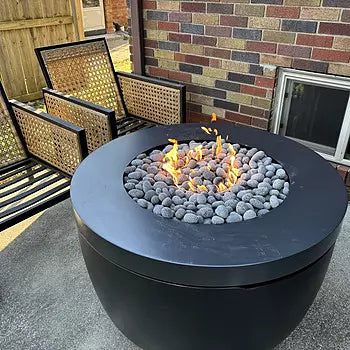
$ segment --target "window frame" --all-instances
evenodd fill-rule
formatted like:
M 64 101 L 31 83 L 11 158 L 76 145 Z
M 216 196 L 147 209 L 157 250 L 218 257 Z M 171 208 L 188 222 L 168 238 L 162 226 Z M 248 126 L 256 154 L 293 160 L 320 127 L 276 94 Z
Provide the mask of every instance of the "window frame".
M 293 81 L 324 87 L 345 90 L 349 92 L 349 97 L 338 139 L 334 155 L 327 154 L 320 151 L 314 151 L 326 159 L 338 163 L 350 166 L 350 159 L 344 158 L 347 147 L 350 140 L 350 78 L 332 75 L 310 72 L 284 68 L 279 68 L 277 82 L 275 98 L 273 104 L 272 119 L 270 131 L 276 134 L 280 134 L 280 126 L 282 120 L 287 118 L 286 109 L 289 113 L 289 108 L 283 108 L 286 100 L 286 88 L 291 85 L 288 81 Z M 309 142 L 293 138 L 290 138 L 305 145 Z

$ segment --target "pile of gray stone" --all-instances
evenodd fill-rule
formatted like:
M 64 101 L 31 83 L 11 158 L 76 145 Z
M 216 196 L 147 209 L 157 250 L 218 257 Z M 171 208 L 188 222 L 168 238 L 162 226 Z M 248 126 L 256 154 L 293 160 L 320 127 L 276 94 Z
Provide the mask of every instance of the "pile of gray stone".
M 172 149 L 173 145 L 168 145 L 162 150 L 157 149 L 153 150 L 148 154 L 144 153 L 138 155 L 125 169 L 124 186 L 131 198 L 141 207 L 150 210 L 155 214 L 167 218 L 193 224 L 216 224 L 233 223 L 248 220 L 264 215 L 281 204 L 289 192 L 289 186 L 288 175 L 281 165 L 277 163 L 263 151 L 255 148 L 248 149 L 237 144 L 230 145 L 224 141 L 219 153 L 215 151 L 217 147 L 216 142 L 192 142 L 178 144 L 178 159 L 176 167 L 180 171 L 175 184 L 173 176 L 163 168 L 167 153 Z M 235 184 L 229 186 L 229 172 L 232 159 L 232 148 L 236 152 L 234 161 L 237 177 Z M 220 191 L 218 187 L 220 183 L 224 184 L 228 190 Z M 201 160 L 196 151 L 201 144 Z M 203 186 L 208 190 L 202 190 Z

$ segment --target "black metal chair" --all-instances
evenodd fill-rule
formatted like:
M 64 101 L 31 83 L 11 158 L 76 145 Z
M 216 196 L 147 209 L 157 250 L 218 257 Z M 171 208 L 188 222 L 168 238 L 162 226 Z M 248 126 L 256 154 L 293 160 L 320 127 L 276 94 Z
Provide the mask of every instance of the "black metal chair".
M 156 124 L 176 124 L 185 122 L 186 116 L 186 95 L 185 86 L 175 83 L 129 73 L 115 72 L 108 48 L 105 39 L 95 39 L 78 42 L 63 44 L 35 49 L 40 65 L 50 90 L 44 90 L 44 96 L 54 96 L 56 91 L 56 98 L 58 92 L 66 95 L 66 101 L 72 96 L 80 99 L 78 104 L 82 106 L 82 101 L 87 101 L 86 108 L 94 108 L 91 104 L 102 106 L 116 113 L 116 123 L 111 126 L 116 129 L 116 135 L 121 136 L 139 129 L 150 127 Z M 81 120 L 76 120 L 77 125 L 83 125 Z M 49 113 L 57 113 L 48 107 Z M 59 113 L 61 118 L 65 118 L 65 114 Z M 78 100 L 70 100 L 75 104 Z M 87 131 L 87 122 L 84 127 Z
M 85 134 L 84 130 L 80 127 L 43 112 L 38 112 L 34 109 L 15 100 L 8 101 L 3 87 L 0 82 L 0 231 L 5 229 L 69 197 L 70 179 L 76 168 L 88 153 Z

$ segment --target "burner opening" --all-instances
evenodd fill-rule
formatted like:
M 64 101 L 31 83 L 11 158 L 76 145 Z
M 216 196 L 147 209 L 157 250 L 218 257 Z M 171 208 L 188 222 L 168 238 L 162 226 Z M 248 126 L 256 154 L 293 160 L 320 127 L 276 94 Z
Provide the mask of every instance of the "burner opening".
M 229 140 L 224 140 L 216 133 L 216 141 L 191 141 L 178 143 L 176 139 L 169 139 L 169 144 L 160 146 L 140 154 L 126 167 L 124 175 L 124 187 L 132 199 L 143 208 L 150 210 L 155 214 L 167 218 L 194 224 L 216 224 L 233 223 L 252 219 L 266 214 L 280 205 L 289 193 L 289 186 L 288 175 L 281 165 L 266 154 L 263 150 L 229 142 Z

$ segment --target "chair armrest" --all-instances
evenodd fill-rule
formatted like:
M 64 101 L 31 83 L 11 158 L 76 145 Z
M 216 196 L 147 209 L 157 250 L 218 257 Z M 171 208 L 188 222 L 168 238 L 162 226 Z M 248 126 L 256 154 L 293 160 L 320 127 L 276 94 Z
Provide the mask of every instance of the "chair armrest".
M 85 130 L 89 153 L 106 143 L 117 137 L 117 131 L 115 111 L 80 99 L 51 89 L 44 88 L 43 93 L 46 109 L 48 113 L 59 118 L 81 127 Z
M 120 72 L 116 72 L 116 79 L 121 98 L 122 98 L 123 107 L 127 114 L 145 119 L 160 124 L 177 124 L 186 122 L 186 90 L 185 86 L 180 84 L 144 76 L 128 73 Z
M 43 112 L 38 112 L 33 108 L 15 100 L 11 100 L 10 104 L 26 145 L 29 153 L 68 174 L 72 175 L 79 164 L 88 155 L 85 133 L 84 129 L 80 127 Z

